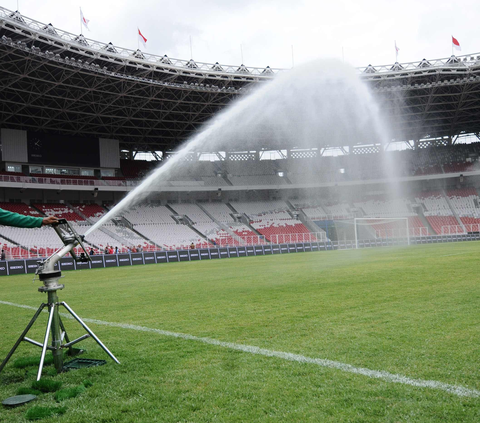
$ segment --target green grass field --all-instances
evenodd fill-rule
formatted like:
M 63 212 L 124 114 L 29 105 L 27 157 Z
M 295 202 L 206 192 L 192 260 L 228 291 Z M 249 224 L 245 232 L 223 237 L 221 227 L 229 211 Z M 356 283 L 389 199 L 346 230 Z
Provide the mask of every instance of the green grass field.
M 88 324 L 122 363 L 118 366 L 90 339 L 78 344 L 87 349 L 86 358 L 106 359 L 108 365 L 45 377 L 63 381 L 63 388 L 76 387 L 88 378 L 94 384 L 77 397 L 56 404 L 53 393 L 43 394 L 33 403 L 13 409 L 0 408 L 0 422 L 25 422 L 25 412 L 33 406 L 66 406 L 67 412 L 52 419 L 59 422 L 417 422 L 480 422 L 480 360 L 480 242 L 470 242 L 354 251 L 334 251 L 66 272 L 63 281 L 67 287 L 58 294 L 83 318 L 118 323 L 118 327 L 95 323 Z M 4 358 L 35 311 L 10 305 L 5 302 L 37 308 L 46 297 L 36 291 L 40 282 L 33 284 L 31 274 L 0 278 L 0 359 Z M 40 349 L 23 342 L 9 364 L 0 375 L 0 400 L 14 395 L 20 387 L 30 387 L 35 377 L 35 370 L 15 369 L 12 364 L 15 358 L 40 355 Z M 435 381 L 431 387 L 418 387 L 350 372 L 358 368 L 387 372 L 413 379 Z M 268 351 L 290 353 L 313 359 L 325 359 L 353 366 L 340 369 L 327 367 L 320 362 L 299 362 L 282 355 L 268 356 Z M 42 341 L 47 315 L 43 314 L 28 336 Z M 70 337 L 83 335 L 81 326 L 64 318 Z M 443 389 L 441 383 L 469 388 L 467 397 Z M 240 350 L 244 345 L 262 348 L 259 354 Z M 122 323 L 161 331 L 139 330 L 135 327 L 121 328 Z M 191 335 L 177 338 L 172 333 Z M 216 345 L 216 340 L 231 344 Z

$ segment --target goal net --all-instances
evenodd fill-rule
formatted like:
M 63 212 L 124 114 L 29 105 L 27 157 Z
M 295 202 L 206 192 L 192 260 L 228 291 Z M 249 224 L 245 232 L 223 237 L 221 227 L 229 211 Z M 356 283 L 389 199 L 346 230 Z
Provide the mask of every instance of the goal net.
M 410 234 L 408 218 L 354 218 L 354 232 L 356 249 L 367 242 L 378 241 L 384 241 L 393 240 L 395 244 L 410 244 Z

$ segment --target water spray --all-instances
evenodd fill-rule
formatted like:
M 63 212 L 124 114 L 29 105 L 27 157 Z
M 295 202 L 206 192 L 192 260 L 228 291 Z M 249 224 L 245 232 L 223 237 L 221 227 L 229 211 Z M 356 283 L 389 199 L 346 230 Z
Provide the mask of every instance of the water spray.
M 77 343 L 89 337 L 93 338 L 99 345 L 115 362 L 120 364 L 116 358 L 67 303 L 58 301 L 57 291 L 63 289 L 64 285 L 58 283 L 62 276 L 61 271 L 54 268 L 61 258 L 70 253 L 76 262 L 92 261 L 83 244 L 84 236 L 79 235 L 65 219 L 60 219 L 52 226 L 62 241 L 64 246 L 58 250 L 45 260 L 38 262 L 38 267 L 35 273 L 43 284 L 37 291 L 48 294 L 48 302 L 41 304 L 37 311 L 16 342 L 0 366 L 1 372 L 21 342 L 25 341 L 42 348 L 40 363 L 37 375 L 37 381 L 40 380 L 47 350 L 52 351 L 56 372 L 60 373 L 64 370 L 63 359 L 64 350 L 68 348 L 68 352 L 71 356 L 80 351 L 72 348 Z M 70 340 L 59 314 L 59 306 L 63 306 L 84 329 L 87 333 L 74 340 Z M 43 344 L 26 336 L 42 311 L 46 307 L 48 307 L 49 315 Z M 75 249 L 78 245 L 82 251 L 79 256 L 75 253 Z M 50 334 L 52 339 L 51 345 L 48 345 Z
M 360 79 L 353 67 L 335 60 L 319 60 L 297 67 L 290 71 L 277 75 L 274 79 L 258 85 L 217 114 L 183 145 L 181 149 L 158 167 L 106 214 L 87 230 L 86 236 L 111 219 L 137 204 L 153 192 L 158 192 L 159 182 L 170 177 L 186 163 L 190 166 L 191 162 L 184 161 L 190 153 L 201 151 L 233 151 L 237 148 L 241 151 L 257 149 L 262 140 L 268 140 L 268 145 L 274 148 L 294 148 L 331 146 L 336 147 L 344 146 L 346 142 L 358 144 L 382 143 L 390 139 L 379 107 L 368 88 Z M 390 172 L 394 163 L 389 166 Z

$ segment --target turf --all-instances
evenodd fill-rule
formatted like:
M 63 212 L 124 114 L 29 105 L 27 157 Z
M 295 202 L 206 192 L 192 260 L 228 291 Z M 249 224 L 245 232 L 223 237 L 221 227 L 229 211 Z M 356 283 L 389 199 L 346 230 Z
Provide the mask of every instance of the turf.
M 33 356 L 29 357 L 21 357 L 16 359 L 13 364 L 16 368 L 24 368 L 32 366 L 38 366 L 40 362 L 40 356 Z M 49 356 L 46 356 L 44 361 L 44 365 L 48 365 L 53 363 L 53 356 L 51 355 L 47 355 Z
M 57 415 L 55 414 L 61 415 L 66 412 L 66 407 L 42 407 L 34 406 L 27 410 L 25 416 L 26 420 L 34 421 L 43 419 Z
M 85 392 L 86 388 L 83 384 L 78 386 L 69 388 L 62 389 L 56 392 L 54 397 L 56 401 L 60 402 L 64 401 L 68 399 L 74 398 Z
M 480 242 L 469 242 L 353 251 L 333 251 L 79 271 L 65 273 L 65 289 L 58 294 L 82 317 L 140 326 L 346 363 L 354 366 L 447 383 L 479 390 L 480 280 L 478 269 Z M 55 418 L 61 422 L 132 422 L 136 421 L 175 422 L 471 422 L 480 422 L 480 398 L 461 397 L 436 389 L 413 387 L 310 364 L 242 352 L 215 345 L 153 333 L 89 323 L 92 329 L 122 363 L 116 366 L 91 339 L 78 344 L 88 349 L 87 358 L 108 359 L 108 365 L 65 373 L 54 377 L 66 386 L 79 386 L 86 377 L 94 384 L 80 396 L 63 401 L 68 408 L 67 414 Z M 0 358 L 5 356 L 35 311 L 0 304 L 1 337 Z M 44 299 L 31 284 L 31 275 L 0 278 L 0 300 L 35 307 Z M 25 372 L 10 365 L 0 375 L 0 395 L 4 399 L 32 382 Z M 0 421 L 22 421 L 25 407 L 0 411 Z M 83 334 L 81 327 L 72 321 L 64 319 L 71 338 Z M 46 314 L 28 337 L 43 339 Z M 31 356 L 36 347 L 22 343 L 15 356 Z M 44 394 L 38 406 L 55 406 L 54 394 Z
M 43 392 L 43 393 L 54 392 L 58 391 L 62 385 L 62 382 L 60 381 L 44 378 L 41 379 L 33 382 L 31 388 Z

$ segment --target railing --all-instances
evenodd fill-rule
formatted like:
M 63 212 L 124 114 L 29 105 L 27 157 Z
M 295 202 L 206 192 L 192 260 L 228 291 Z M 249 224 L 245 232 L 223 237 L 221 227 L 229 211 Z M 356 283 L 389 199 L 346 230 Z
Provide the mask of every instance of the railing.
M 0 182 L 6 182 L 28 184 L 42 184 L 58 186 L 58 185 L 75 186 L 136 186 L 142 181 L 138 180 L 109 180 L 91 179 L 71 178 L 67 176 L 63 177 L 55 176 L 57 177 L 41 176 L 28 176 L 10 175 L 2 174 L 0 177 Z M 168 185 L 168 182 L 164 183 Z
M 92 179 L 70 178 L 68 176 L 62 177 L 52 177 L 44 176 L 40 177 L 0 174 L 0 182 L 37 185 L 40 184 L 51 186 L 50 189 L 57 189 L 61 186 L 71 187 L 78 186 L 103 187 L 135 187 L 141 184 L 144 180 L 108 180 Z M 184 181 L 180 184 L 176 181 L 167 181 L 159 181 L 158 186 L 178 190 L 201 189 L 212 190 L 218 187 L 214 185 L 206 185 L 201 181 L 191 181 L 191 184 L 185 183 L 190 181 Z M 315 218 L 312 220 L 337 220 L 352 219 L 353 215 L 330 215 Z M 353 178 L 344 180 L 345 182 L 364 181 L 371 181 L 375 179 L 356 179 Z M 289 184 L 283 185 L 270 185 L 276 189 L 289 189 Z M 319 179 L 317 183 L 322 184 L 326 183 L 333 186 L 335 182 L 329 182 Z M 438 176 L 431 175 L 436 178 L 439 177 L 443 178 L 447 176 L 446 174 L 438 174 Z M 422 179 L 422 176 L 412 176 L 413 179 Z M 480 174 L 480 170 L 470 173 L 474 175 Z M 305 186 L 312 186 L 312 184 L 305 184 Z M 301 186 L 304 184 L 295 184 Z
M 27 184 L 37 184 L 58 185 L 81 186 L 104 186 L 111 185 L 106 183 L 111 181 L 96 180 L 94 179 L 80 179 L 65 177 L 49 177 L 47 176 L 43 177 L 28 176 L 8 175 L 2 174 L 0 177 L 0 182 L 7 182 Z M 115 180 L 110 182 L 116 182 Z
M 139 185 L 143 180 L 124 180 L 108 179 L 104 180 L 96 179 L 84 179 L 77 177 L 71 178 L 67 176 L 63 177 L 35 176 L 28 176 L 10 175 L 2 174 L 0 177 L 0 182 L 7 182 L 27 184 L 43 184 L 56 186 L 60 185 L 67 186 L 107 186 L 116 187 L 120 186 L 125 187 L 134 187 Z M 173 186 L 177 187 L 192 186 L 202 186 L 205 184 L 201 181 L 183 181 L 181 185 L 175 182 L 177 181 L 160 181 L 162 186 Z M 186 182 L 191 182 L 191 185 L 186 185 Z
M 327 241 L 326 235 L 322 231 L 317 233 L 280 234 L 268 237 L 269 241 L 263 236 L 252 236 L 242 237 L 242 242 L 232 237 L 217 239 L 213 245 L 213 241 L 207 242 L 195 243 L 195 248 L 231 247 L 242 246 L 248 246 L 272 244 L 291 243 L 323 242 Z M 4 247 L 6 252 L 7 259 L 30 259 L 47 257 L 54 253 L 61 245 L 55 246 L 24 245 L 23 247 Z M 183 245 L 172 246 L 168 248 L 164 248 L 164 250 L 169 250 L 190 249 L 190 242 Z M 153 252 L 163 250 L 151 245 L 143 248 L 143 251 Z M 121 245 L 117 248 L 119 253 L 126 253 L 131 252 L 126 246 Z M 105 246 L 99 249 L 94 248 L 95 254 L 100 254 L 105 252 Z M 80 249 L 76 248 L 76 253 L 80 254 Z M 87 249 L 91 250 L 87 243 Z
M 241 75 L 245 77 L 254 76 L 261 77 L 270 76 L 284 70 L 279 68 L 261 67 L 255 67 L 240 65 L 225 65 L 217 63 L 196 62 L 192 59 L 187 60 L 183 59 L 170 58 L 165 55 L 161 56 L 140 51 L 139 49 L 133 50 L 117 46 L 111 43 L 105 43 L 84 37 L 83 35 L 74 34 L 54 27 L 50 24 L 45 24 L 0 6 L 0 21 L 8 21 L 10 25 L 21 28 L 26 27 L 31 31 L 35 31 L 44 40 L 51 40 L 51 43 L 57 44 L 60 42 L 67 43 L 74 46 L 76 51 L 84 54 L 91 58 L 93 50 L 96 56 L 105 56 L 120 60 L 127 60 L 135 65 L 146 63 L 150 69 L 152 64 L 160 68 L 169 69 L 179 69 L 196 72 L 200 71 L 218 74 L 232 74 Z
M 263 245 L 267 244 L 298 243 L 326 241 L 327 237 L 325 232 L 318 232 L 314 233 L 305 233 L 285 234 L 245 236 L 236 235 L 243 241 L 233 237 L 228 237 L 215 239 L 215 245 L 221 247 L 240 246 Z
M 67 43 L 74 46 L 76 50 L 92 58 L 92 51 L 95 56 L 107 56 L 115 60 L 127 60 L 128 64 L 145 65 L 150 69 L 152 65 L 165 69 L 179 69 L 196 72 L 205 72 L 219 74 L 263 77 L 267 77 L 285 70 L 280 68 L 260 67 L 255 67 L 240 65 L 226 65 L 201 62 L 196 62 L 192 59 L 178 59 L 146 53 L 139 50 L 133 50 L 89 39 L 81 35 L 71 33 L 24 16 L 18 13 L 0 6 L 0 23 L 5 22 L 20 28 L 25 27 L 30 31 L 34 31 L 44 40 L 51 40 L 50 44 Z M 478 53 L 467 55 L 428 60 L 423 60 L 399 64 L 399 63 L 383 65 L 367 66 L 357 68 L 358 72 L 364 74 L 367 78 L 379 73 L 394 73 L 410 71 L 427 71 L 431 69 L 446 67 L 464 68 L 476 65 L 480 57 Z
M 22 259 L 37 259 L 48 257 L 60 248 L 60 244 L 57 248 L 47 247 L 30 246 L 26 246 L 20 247 L 21 246 L 11 247 L 3 247 L 7 260 Z M 83 251 L 78 247 L 74 251 L 78 255 Z M 70 256 L 70 254 L 67 255 Z
M 471 233 L 480 232 L 480 224 L 464 224 L 463 226 L 457 225 L 450 225 L 442 226 L 441 231 L 442 235 L 447 235 L 460 234 Z
M 314 233 L 308 233 L 286 234 L 282 234 L 268 235 L 268 239 L 269 239 L 271 243 L 277 244 L 286 243 L 297 243 L 325 241 L 327 240 L 326 232 L 316 232 Z
M 375 229 L 375 238 L 404 238 L 407 236 L 407 232 L 406 228 L 389 228 L 385 229 Z M 422 237 L 429 236 L 428 228 L 424 227 L 413 227 L 408 229 L 409 237 Z

